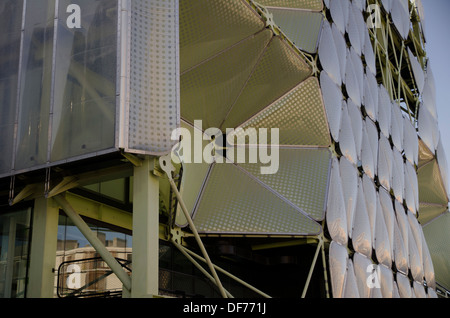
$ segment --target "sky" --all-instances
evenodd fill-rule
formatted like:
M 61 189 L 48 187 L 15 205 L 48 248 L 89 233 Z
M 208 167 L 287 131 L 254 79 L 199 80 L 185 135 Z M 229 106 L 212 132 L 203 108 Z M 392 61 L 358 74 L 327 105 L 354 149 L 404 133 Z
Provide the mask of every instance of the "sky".
M 450 76 L 450 23 L 449 19 L 450 7 L 450 0 L 422 0 L 425 13 L 425 21 L 426 51 L 431 63 L 431 67 L 436 81 L 436 94 L 439 126 L 443 145 L 446 155 L 448 164 L 450 164 Z

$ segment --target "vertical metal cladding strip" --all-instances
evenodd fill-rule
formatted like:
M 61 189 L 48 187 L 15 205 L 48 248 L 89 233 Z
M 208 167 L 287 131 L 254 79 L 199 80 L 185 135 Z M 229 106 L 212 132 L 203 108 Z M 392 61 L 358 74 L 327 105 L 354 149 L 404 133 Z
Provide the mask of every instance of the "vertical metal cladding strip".
M 27 4 L 27 0 L 23 0 L 23 10 L 22 15 L 21 32 L 20 55 L 19 59 L 18 76 L 17 96 L 16 103 L 16 111 L 14 121 L 13 143 L 11 168 L 14 169 L 15 165 L 15 158 L 16 152 L 15 150 L 17 146 L 18 121 L 19 115 L 21 84 L 21 76 L 23 64 L 22 61 L 23 53 L 24 37 L 25 21 Z
M 130 79 L 130 72 L 131 30 L 130 24 L 131 22 L 131 0 L 119 0 L 118 29 L 118 53 L 119 55 L 117 63 L 118 67 L 117 93 L 118 97 L 118 103 L 116 111 L 116 148 L 127 148 L 128 146 L 129 117 Z
M 56 62 L 57 46 L 58 30 L 59 8 L 59 0 L 55 0 L 55 7 L 54 24 L 52 56 L 51 85 L 50 101 L 49 120 L 48 124 L 47 157 L 47 163 L 50 163 L 51 159 L 52 147 L 52 142 L 53 120 L 53 114 L 55 102 L 55 97 L 54 99 L 55 92 Z
M 131 45 L 134 49 L 130 51 L 130 65 L 129 110 L 128 145 L 125 150 L 133 153 L 151 155 L 165 155 L 170 151 L 175 142 L 171 140 L 171 132 L 179 126 L 180 122 L 179 73 L 180 75 L 179 50 L 178 0 L 163 1 L 159 0 L 133 0 L 131 4 Z

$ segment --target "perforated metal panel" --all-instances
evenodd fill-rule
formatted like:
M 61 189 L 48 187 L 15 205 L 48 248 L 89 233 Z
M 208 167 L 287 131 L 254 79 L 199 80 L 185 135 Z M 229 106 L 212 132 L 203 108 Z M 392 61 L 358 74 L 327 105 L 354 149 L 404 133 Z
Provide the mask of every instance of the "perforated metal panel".
M 170 151 L 174 143 L 171 139 L 171 132 L 179 126 L 180 122 L 179 72 L 180 68 L 179 61 L 178 0 L 165 1 L 151 0 L 137 0 L 131 2 L 131 40 L 130 61 L 129 108 L 127 133 L 128 137 L 125 148 L 128 152 L 148 154 L 164 154 Z
M 200 233 L 243 234 L 303 235 L 310 235 L 319 234 L 322 230 L 320 225 L 304 214 L 287 201 L 266 187 L 253 177 L 240 168 L 232 164 L 217 164 L 213 166 L 194 216 L 194 224 Z
M 239 145 L 245 133 L 248 135 L 253 133 L 257 134 L 259 128 L 277 127 L 279 134 L 279 144 L 286 146 L 328 146 L 331 142 L 323 100 L 318 80 L 314 77 L 310 77 L 277 101 L 247 121 L 241 126 L 241 130 L 237 129 L 230 134 L 228 138 L 236 138 L 235 143 Z M 268 141 L 272 140 L 269 130 Z M 253 128 L 251 131 L 246 128 Z

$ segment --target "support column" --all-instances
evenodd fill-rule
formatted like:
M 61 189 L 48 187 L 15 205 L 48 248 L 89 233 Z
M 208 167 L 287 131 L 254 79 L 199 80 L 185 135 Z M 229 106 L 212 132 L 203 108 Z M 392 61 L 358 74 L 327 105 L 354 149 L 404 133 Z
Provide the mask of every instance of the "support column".
M 142 162 L 141 166 L 134 168 L 133 189 L 133 240 L 132 263 L 132 284 L 131 297 L 138 298 L 157 296 L 159 287 L 159 187 L 159 178 L 152 173 L 156 158 L 148 158 Z
M 27 298 L 52 298 L 54 294 L 55 274 L 53 270 L 56 261 L 57 239 L 58 223 L 59 209 L 52 199 L 47 199 L 43 197 L 35 199 L 32 226 L 32 232 L 30 258 L 29 275 L 29 282 L 27 288 Z

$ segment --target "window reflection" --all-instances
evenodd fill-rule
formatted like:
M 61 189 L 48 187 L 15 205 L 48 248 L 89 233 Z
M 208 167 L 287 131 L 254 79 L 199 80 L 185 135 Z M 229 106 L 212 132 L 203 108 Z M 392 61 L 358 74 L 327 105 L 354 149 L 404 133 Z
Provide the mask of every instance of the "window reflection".
M 0 129 L 2 138 L 0 138 L 0 149 L 3 149 L 0 153 L 0 174 L 8 172 L 11 168 L 12 153 L 13 147 L 15 113 L 17 100 L 17 91 L 20 48 L 22 17 L 23 5 L 23 1 L 15 0 L 4 0 L 0 2 L 0 28 L 2 35 L 0 38 Z
M 114 143 L 117 55 L 117 0 L 96 1 L 88 0 L 62 0 L 60 4 L 57 43 L 55 94 L 55 102 L 53 116 L 52 162 L 87 153 L 114 147 Z M 81 9 L 81 28 L 68 28 L 66 20 L 67 16 L 66 9 L 69 4 L 78 4 Z

